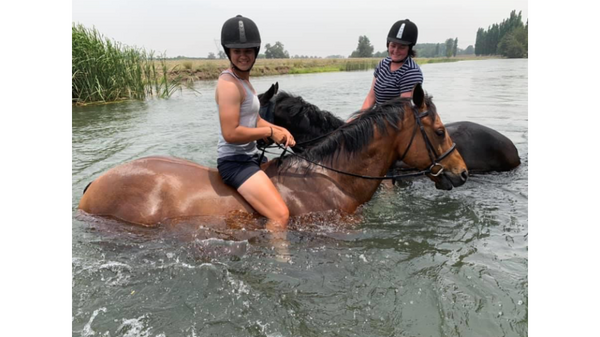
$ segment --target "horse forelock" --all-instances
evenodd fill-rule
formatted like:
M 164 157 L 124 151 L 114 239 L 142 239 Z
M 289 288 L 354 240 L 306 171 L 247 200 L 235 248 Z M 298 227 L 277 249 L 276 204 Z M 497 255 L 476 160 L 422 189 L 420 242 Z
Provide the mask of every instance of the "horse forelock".
M 393 100 L 380 105 L 375 106 L 367 110 L 358 112 L 353 115 L 360 113 L 352 122 L 344 124 L 338 128 L 322 141 L 313 147 L 305 151 L 302 156 L 314 162 L 321 162 L 325 164 L 331 164 L 334 159 L 344 155 L 348 158 L 360 151 L 371 143 L 375 134 L 374 125 L 380 134 L 386 135 L 388 131 L 388 125 L 398 130 L 398 125 L 404 118 L 406 108 L 411 106 L 409 100 L 403 98 Z M 302 159 L 295 156 L 290 156 L 285 159 L 284 164 L 291 165 L 296 163 L 309 164 Z

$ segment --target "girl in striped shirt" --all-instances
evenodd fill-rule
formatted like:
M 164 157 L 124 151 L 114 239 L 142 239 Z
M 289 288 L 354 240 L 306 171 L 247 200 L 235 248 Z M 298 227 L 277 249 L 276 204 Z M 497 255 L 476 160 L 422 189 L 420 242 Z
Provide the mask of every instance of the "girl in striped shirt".
M 423 82 L 423 75 L 420 68 L 412 58 L 416 56 L 413 48 L 417 41 L 418 33 L 417 25 L 407 19 L 398 21 L 392 26 L 388 34 L 387 40 L 388 56 L 379 63 L 374 72 L 374 78 L 370 89 L 363 103 L 361 110 L 370 108 L 376 104 L 381 104 L 391 99 L 399 97 L 412 97 L 412 90 L 416 84 Z

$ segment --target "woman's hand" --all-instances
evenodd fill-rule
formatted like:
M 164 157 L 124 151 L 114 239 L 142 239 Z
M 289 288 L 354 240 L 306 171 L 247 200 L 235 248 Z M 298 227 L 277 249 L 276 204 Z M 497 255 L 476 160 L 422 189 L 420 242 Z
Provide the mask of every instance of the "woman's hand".
M 286 148 L 287 146 L 291 147 L 295 146 L 296 143 L 294 138 L 288 130 L 284 128 L 280 127 L 272 127 L 272 137 L 271 135 L 272 140 L 276 142 L 278 144 L 284 144 Z

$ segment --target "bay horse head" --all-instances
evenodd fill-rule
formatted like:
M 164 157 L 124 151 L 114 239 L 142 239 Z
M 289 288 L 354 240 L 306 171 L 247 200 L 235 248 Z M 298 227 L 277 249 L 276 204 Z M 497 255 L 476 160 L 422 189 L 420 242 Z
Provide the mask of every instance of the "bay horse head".
M 377 131 L 381 134 L 398 131 L 398 137 L 394 138 L 395 155 L 394 161 L 399 160 L 427 175 L 434 182 L 437 189 L 447 190 L 463 185 L 468 177 L 468 172 L 465 162 L 452 141 L 437 113 L 437 109 L 430 96 L 426 95 L 419 83 L 413 90 L 412 98 L 397 98 L 363 111 L 358 111 L 353 114 L 354 119 L 337 130 L 344 130 L 348 125 L 359 124 L 363 133 L 369 133 Z
M 468 171 L 465 163 L 440 118 L 431 96 L 425 94 L 421 85 L 417 84 L 413 90 L 410 118 L 405 119 L 403 137 L 405 139 L 410 137 L 408 144 L 402 151 L 399 159 L 409 165 L 421 170 L 427 167 L 430 172 L 426 175 L 435 182 L 436 188 L 448 190 L 466 183 L 468 176 Z M 400 101 L 408 101 L 408 99 L 399 98 Z M 407 131 L 412 128 L 412 133 Z

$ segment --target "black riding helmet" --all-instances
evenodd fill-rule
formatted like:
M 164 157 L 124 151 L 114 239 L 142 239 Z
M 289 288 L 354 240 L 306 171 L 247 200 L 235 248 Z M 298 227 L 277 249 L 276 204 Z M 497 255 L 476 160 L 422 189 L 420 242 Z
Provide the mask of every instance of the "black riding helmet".
M 409 51 L 407 56 L 404 60 L 396 61 L 392 60 L 393 63 L 403 63 L 408 56 L 414 57 L 415 53 L 413 50 L 414 45 L 417 43 L 418 34 L 418 30 L 416 24 L 407 19 L 401 20 L 394 23 L 390 30 L 388 34 L 386 45 L 389 49 L 389 43 L 393 42 L 410 46 L 409 47 Z
M 388 47 L 390 42 L 394 42 L 406 45 L 413 46 L 417 43 L 418 33 L 418 28 L 414 23 L 407 19 L 401 20 L 394 23 L 389 32 L 387 38 L 387 45 Z
M 238 15 L 237 16 L 229 19 L 223 24 L 221 35 L 221 43 L 227 56 L 231 61 L 230 52 L 230 48 L 255 48 L 255 57 L 257 58 L 259 53 L 261 42 L 260 34 L 257 26 L 251 19 Z

